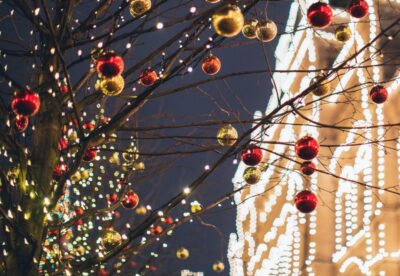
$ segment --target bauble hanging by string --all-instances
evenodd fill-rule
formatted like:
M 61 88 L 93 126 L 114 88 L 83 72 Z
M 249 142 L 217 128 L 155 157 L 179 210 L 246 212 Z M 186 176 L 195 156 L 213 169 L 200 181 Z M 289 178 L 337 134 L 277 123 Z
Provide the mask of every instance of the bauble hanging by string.
M 254 144 L 250 144 L 243 148 L 241 155 L 241 159 L 246 165 L 251 166 L 255 166 L 261 162 L 263 157 L 263 154 L 261 148 Z
M 189 252 L 186 248 L 182 247 L 180 247 L 176 252 L 176 257 L 181 260 L 187 260 L 185 259 L 189 258 Z
M 131 190 L 129 191 L 128 191 L 122 199 L 121 202 L 123 206 L 124 207 L 128 209 L 132 209 L 136 207 L 139 203 L 139 198 L 137 194 L 133 191 Z
M 123 159 L 127 162 L 130 163 L 137 160 L 139 157 L 139 152 L 136 146 L 132 145 L 130 145 L 130 146 L 126 148 L 122 154 Z
M 92 148 L 87 149 L 83 156 L 83 161 L 87 162 L 91 162 L 91 161 L 95 160 L 96 156 L 97 156 L 97 152 L 96 148 L 92 147 Z
M 11 107 L 13 111 L 16 115 L 30 116 L 34 116 L 39 110 L 40 106 L 40 99 L 39 94 L 35 92 L 28 89 L 22 89 L 24 90 L 16 91 L 14 94 L 11 103 Z
M 258 22 L 256 30 L 256 38 L 262 42 L 267 42 L 271 41 L 276 37 L 277 33 L 277 28 L 276 23 L 271 20 L 267 19 Z
M 61 137 L 58 141 L 57 147 L 59 151 L 63 151 L 67 149 L 68 147 L 68 143 L 69 145 L 68 139 L 65 137 Z
M 76 210 L 74 210 L 76 215 L 78 216 L 82 216 L 84 213 L 84 211 L 82 207 L 79 206 L 74 209 Z
M 145 170 L 145 166 L 144 162 L 139 161 L 135 161 L 134 163 L 133 161 L 132 167 L 137 171 L 141 171 Z
M 350 29 L 348 25 L 339 25 L 335 30 L 335 36 L 337 40 L 341 42 L 345 42 L 349 40 L 352 36 L 351 30 Z
M 215 262 L 212 267 L 213 271 L 218 272 L 216 273 L 220 273 L 224 271 L 225 267 L 224 263 L 220 261 L 216 262 Z
M 138 215 L 144 216 L 145 214 L 146 216 L 147 210 L 145 206 L 139 206 L 139 207 L 135 209 L 135 213 Z
M 249 167 L 247 168 L 246 168 L 243 174 L 243 177 L 246 183 L 251 184 L 256 184 L 261 178 L 262 173 L 261 170 L 256 167 Z
M 385 87 L 380 85 L 375 85 L 370 91 L 370 96 L 372 101 L 378 104 L 382 104 L 383 103 L 387 100 L 388 96 L 388 92 L 386 88 Z
M 73 182 L 71 183 L 76 183 L 80 181 L 82 178 L 80 171 L 76 171 L 70 178 L 70 180 Z
M 169 216 L 164 218 L 164 223 L 169 225 L 172 224 L 173 224 L 174 220 L 172 217 Z
M 317 205 L 317 196 L 313 193 L 311 191 L 305 190 L 300 192 L 295 196 L 295 203 L 296 207 L 300 212 L 305 213 L 309 213 L 315 210 L 315 209 Z
M 68 171 L 68 166 L 67 164 L 63 162 L 59 162 L 53 170 L 53 178 L 57 180 Z
M 305 160 L 310 160 L 314 158 L 318 155 L 319 149 L 319 144 L 317 140 L 310 136 L 305 136 L 296 141 L 295 146 L 295 152 L 298 157 Z
M 302 163 L 300 168 L 302 173 L 307 176 L 311 175 L 315 172 L 316 166 L 313 162 L 309 161 L 306 161 Z
M 157 73 L 153 70 L 149 69 L 146 69 L 142 71 L 139 78 L 140 83 L 145 86 L 152 86 L 158 79 Z
M 226 37 L 231 37 L 235 36 L 240 33 L 243 27 L 244 23 L 244 17 L 239 7 L 229 4 L 216 11 L 212 17 L 212 24 L 216 33 L 219 35 Z
M 330 92 L 330 88 L 331 89 L 329 81 L 326 79 L 325 79 L 315 87 L 312 91 L 312 93 L 316 96 L 321 96 L 325 95 Z M 321 74 L 313 78 L 310 82 L 310 86 L 312 86 L 324 78 L 325 78 L 325 76 Z
M 150 230 L 151 235 L 159 235 L 163 232 L 163 228 L 162 227 L 158 225 L 155 225 L 151 227 Z
M 238 138 L 238 133 L 236 129 L 230 124 L 228 124 L 223 126 L 218 130 L 217 135 L 217 140 L 220 145 L 226 147 L 232 146 L 236 141 Z
M 95 62 L 96 62 L 96 67 L 97 73 L 101 76 L 105 78 L 111 78 L 119 75 L 123 72 L 124 68 L 124 62 L 121 56 L 117 55 L 115 52 L 111 51 L 103 51 Z
M 151 9 L 152 4 L 151 0 L 130 0 L 129 9 L 130 13 L 133 17 L 137 17 L 142 15 Z
M 325 28 L 329 26 L 332 23 L 333 19 L 333 13 L 331 7 L 327 4 L 319 1 L 319 2 L 314 3 L 308 8 L 307 13 L 307 17 L 309 22 L 313 27 L 318 28 Z
M 369 6 L 366 0 L 351 0 L 348 7 L 348 11 L 352 17 L 359 18 L 361 18 L 365 16 L 368 12 Z
M 203 59 L 202 64 L 201 66 L 204 73 L 208 75 L 214 75 L 218 73 L 220 71 L 221 67 L 221 63 L 219 58 L 213 55 L 209 55 Z
M 107 199 L 110 204 L 115 204 L 118 200 L 118 195 L 115 193 L 113 193 L 109 195 L 108 194 Z
M 112 228 L 107 228 L 109 229 L 106 229 L 101 239 L 101 244 L 104 248 L 106 251 L 110 251 L 121 244 L 122 240 L 122 238 L 120 234 Z
M 246 20 L 243 26 L 242 31 L 243 36 L 249 39 L 253 39 L 256 38 L 256 33 L 258 21 L 257 19 L 249 19 L 251 20 Z
M 20 133 L 24 131 L 25 131 L 29 124 L 29 118 L 27 116 L 21 115 L 16 115 L 14 121 L 14 125 L 16 130 Z
M 120 94 L 123 91 L 125 84 L 124 78 L 120 75 L 110 78 L 105 78 L 99 79 L 97 83 L 96 84 L 96 88 L 102 92 L 105 96 L 116 96 Z

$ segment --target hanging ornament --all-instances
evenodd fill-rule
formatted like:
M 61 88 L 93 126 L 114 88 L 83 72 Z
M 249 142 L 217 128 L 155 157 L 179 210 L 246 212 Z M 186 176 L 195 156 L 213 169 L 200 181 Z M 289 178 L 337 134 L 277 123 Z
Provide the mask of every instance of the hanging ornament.
M 352 34 L 350 28 L 346 25 L 339 25 L 335 30 L 335 36 L 337 40 L 341 42 L 345 42 L 349 40 L 352 36 Z
M 387 90 L 384 86 L 378 85 L 376 86 L 374 86 L 370 91 L 370 96 L 372 101 L 378 104 L 380 104 L 384 103 L 387 99 L 388 95 L 388 91 Z
M 59 90 L 61 94 L 65 94 L 68 93 L 68 86 L 64 84 L 60 86 L 59 89 Z
M 96 156 L 97 156 L 97 152 L 96 148 L 90 148 L 84 153 L 83 158 L 83 160 L 87 162 L 91 162 L 91 161 L 95 160 Z
M 202 64 L 201 66 L 204 73 L 210 75 L 214 75 L 218 73 L 220 71 L 221 67 L 221 63 L 218 57 L 211 55 L 203 59 Z
M 126 195 L 122 198 L 121 202 L 124 208 L 131 209 L 136 208 L 139 202 L 139 198 L 137 194 L 131 190 L 126 193 Z
M 167 225 L 173 224 L 174 221 L 172 217 L 169 216 L 164 219 L 164 223 L 169 224 Z
M 243 27 L 244 23 L 244 17 L 241 11 L 236 5 L 228 5 L 223 7 L 216 12 L 212 17 L 212 24 L 216 33 L 219 35 L 226 37 L 231 37 L 235 36 L 240 33 Z
M 160 235 L 163 231 L 162 227 L 158 225 L 156 225 L 150 228 L 150 233 L 153 235 Z
M 181 260 L 187 260 L 185 259 L 189 258 L 189 252 L 186 248 L 182 247 L 180 247 L 176 252 L 176 257 Z
M 96 69 L 99 75 L 100 74 L 102 77 L 107 78 L 111 78 L 119 75 L 123 72 L 124 68 L 124 62 L 122 58 L 114 52 L 112 51 L 103 51 L 100 55 L 98 59 L 96 61 Z
M 74 183 L 78 182 L 80 181 L 82 177 L 80 172 L 78 171 L 76 171 L 70 178 L 70 180 Z
M 120 234 L 112 228 L 107 228 L 109 229 L 106 229 L 102 237 L 101 242 L 102 245 L 106 251 L 110 251 L 121 244 L 122 240 L 122 238 Z
M 271 41 L 276 37 L 277 33 L 277 28 L 276 24 L 271 20 L 268 19 L 258 22 L 256 30 L 256 33 L 257 39 L 261 41 L 262 42 L 267 42 Z
M 251 20 L 246 20 L 243 26 L 242 31 L 243 36 L 249 39 L 253 39 L 256 38 L 256 33 L 258 21 L 257 19 L 249 19 Z
M 151 9 L 152 4 L 151 0 L 130 0 L 130 5 L 129 10 L 132 17 L 136 17 L 140 16 L 145 13 Z
M 68 171 L 68 166 L 67 164 L 63 162 L 59 162 L 56 167 L 55 167 L 53 171 L 53 175 L 54 179 L 58 179 Z
M 96 84 L 96 89 L 101 91 L 104 95 L 109 96 L 114 96 L 118 95 L 123 91 L 125 84 L 124 78 L 120 75 L 111 78 L 107 78 L 99 79 Z
M 63 151 L 67 149 L 68 147 L 68 139 L 64 137 L 61 137 L 58 142 L 58 145 L 57 146 L 59 151 Z
M 137 208 L 136 207 L 135 211 L 137 215 L 146 215 L 147 211 L 146 207 L 145 206 L 141 206 Z
M 368 12 L 369 6 L 366 0 L 351 0 L 349 5 L 348 10 L 351 16 L 357 18 L 361 18 L 365 16 Z
M 139 157 L 139 152 L 137 148 L 135 146 L 131 145 L 132 146 L 127 147 L 122 154 L 123 159 L 127 162 L 130 163 L 137 160 Z
M 88 179 L 90 175 L 88 170 L 83 170 L 81 173 L 82 180 L 83 179 L 85 180 Z
M 247 168 L 246 168 L 243 174 L 243 177 L 246 183 L 251 184 L 256 184 L 260 179 L 262 174 L 261 170 L 256 167 L 249 167 Z
M 295 203 L 296 207 L 300 212 L 305 213 L 309 213 L 313 211 L 316 208 L 317 204 L 317 196 L 313 193 L 311 191 L 305 190 L 300 192 L 295 196 Z
M 35 92 L 27 89 L 25 89 L 21 91 L 16 91 L 13 96 L 13 98 L 11 102 L 11 107 L 13 111 L 16 115 L 31 116 L 35 115 L 39 110 L 40 106 L 40 99 L 39 94 Z
M 315 172 L 316 166 L 313 162 L 309 161 L 306 161 L 301 164 L 301 171 L 303 174 L 308 176 L 313 174 Z
M 217 134 L 217 138 L 218 142 L 221 146 L 228 147 L 233 145 L 236 141 L 238 137 L 238 133 L 236 129 L 230 124 L 223 126 L 218 130 Z
M 320 28 L 325 28 L 329 26 L 332 23 L 333 19 L 333 13 L 331 8 L 328 4 L 321 2 L 316 2 L 309 7 L 307 11 L 307 17 L 309 22 L 313 27 Z
M 111 164 L 115 165 L 119 165 L 120 163 L 119 157 L 119 153 L 118 152 L 114 152 L 109 158 L 108 160 Z
M 92 122 L 87 122 L 83 124 L 82 127 L 83 129 L 89 132 L 93 131 L 95 127 L 95 124 Z
M 260 163 L 263 157 L 263 154 L 261 148 L 254 144 L 249 144 L 249 145 L 245 147 L 242 151 L 241 155 L 241 159 L 246 165 L 250 166 L 254 166 Z
M 194 214 L 200 212 L 203 208 L 201 204 L 197 201 L 193 201 L 192 203 L 191 201 L 191 209 L 190 207 L 191 213 L 193 213 Z
M 224 271 L 225 267 L 223 262 L 219 261 L 217 262 L 215 262 L 212 267 L 214 269 L 212 270 L 219 273 Z
M 107 198 L 109 203 L 114 204 L 118 201 L 118 195 L 115 193 L 113 193 L 109 195 L 108 196 Z
M 328 80 L 326 79 L 325 79 L 316 87 L 312 90 L 312 93 L 316 96 L 321 96 L 325 95 L 330 92 L 330 84 Z M 313 78 L 310 82 L 310 86 L 314 85 L 315 84 L 321 80 L 323 78 L 325 78 L 325 76 L 321 74 Z
M 316 141 L 313 137 L 307 136 L 305 136 L 295 142 L 295 149 L 296 155 L 302 159 L 306 160 L 310 160 L 316 157 L 319 151 L 319 144 L 317 140 Z
M 75 214 L 78 216 L 82 216 L 84 213 L 84 211 L 82 207 L 76 207 L 75 210 Z
M 24 131 L 25 131 L 29 123 L 29 118 L 27 116 L 21 115 L 16 115 L 14 121 L 15 129 L 20 133 Z
M 97 274 L 98 272 L 98 276 L 109 276 L 109 273 L 103 268 L 99 268 L 101 269 L 98 269 Z
M 145 69 L 140 75 L 140 83 L 145 86 L 152 86 L 158 79 L 157 73 L 154 71 L 149 69 Z

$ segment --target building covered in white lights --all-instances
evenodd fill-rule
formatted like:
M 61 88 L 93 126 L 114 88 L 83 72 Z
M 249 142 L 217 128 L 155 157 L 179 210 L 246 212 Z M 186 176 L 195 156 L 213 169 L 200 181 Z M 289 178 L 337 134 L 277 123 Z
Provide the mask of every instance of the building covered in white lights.
M 267 126 L 253 137 L 263 141 L 264 154 L 263 173 L 261 181 L 237 193 L 235 199 L 237 205 L 236 234 L 231 234 L 228 252 L 231 274 L 235 276 L 260 275 L 324 275 L 400 275 L 400 195 L 363 186 L 373 186 L 400 192 L 400 127 L 400 70 L 400 24 L 397 24 L 348 63 L 345 68 L 330 76 L 330 94 L 321 99 L 311 93 L 296 105 L 301 115 L 288 112 L 273 121 L 281 123 Z M 309 5 L 317 0 L 292 2 L 285 35 L 281 36 L 276 52 L 276 69 L 297 71 L 297 73 L 275 73 L 273 77 L 278 87 L 278 93 L 273 92 L 265 113 L 257 112 L 254 117 L 260 117 L 274 109 L 278 104 L 277 94 L 281 95 L 282 103 L 307 88 L 315 74 L 312 70 L 326 68 L 334 68 L 360 50 L 400 17 L 400 0 L 369 0 L 369 14 L 361 19 L 352 19 L 346 11 L 347 0 L 330 1 L 334 11 L 334 24 L 323 31 L 309 28 L 305 14 Z M 293 143 L 306 134 L 311 135 L 321 143 L 321 150 L 315 162 L 319 171 L 310 176 L 304 176 L 299 171 L 299 159 L 295 157 Z M 318 195 L 318 206 L 315 211 L 307 215 L 299 212 L 294 205 L 295 194 L 305 189 L 309 189 Z M 384 85 L 390 94 L 385 104 L 376 104 L 369 98 L 369 90 L 378 83 Z M 348 23 L 353 37 L 346 42 L 338 42 L 335 37 L 335 26 Z M 233 179 L 234 189 L 246 185 L 242 177 L 246 165 L 241 162 Z M 284 144 L 269 143 L 267 141 L 280 141 Z

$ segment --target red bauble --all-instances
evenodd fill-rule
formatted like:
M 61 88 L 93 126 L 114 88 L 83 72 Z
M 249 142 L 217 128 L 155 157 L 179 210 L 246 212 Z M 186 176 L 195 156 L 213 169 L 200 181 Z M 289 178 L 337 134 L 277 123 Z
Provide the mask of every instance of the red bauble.
M 75 210 L 75 214 L 78 216 L 82 216 L 84 212 L 83 208 L 81 207 L 76 207 Z
M 263 154 L 261 149 L 257 146 L 253 144 L 249 144 L 249 145 L 245 147 L 242 151 L 241 155 L 241 159 L 246 165 L 250 166 L 254 166 L 260 163 L 263 157 Z
M 64 137 L 61 137 L 58 142 L 58 150 L 61 151 L 66 150 L 68 147 L 68 139 Z
M 56 179 L 60 178 L 64 173 L 68 171 L 68 165 L 62 162 L 61 162 L 54 168 L 53 173 L 53 177 Z
M 388 92 L 386 88 L 380 85 L 377 85 L 372 88 L 370 92 L 370 96 L 373 102 L 377 103 L 378 104 L 384 103 L 387 99 L 388 95 Z
M 152 227 L 151 227 L 150 231 L 152 235 L 157 235 L 161 234 L 163 230 L 161 226 L 157 225 Z
M 145 86 L 150 86 L 154 84 L 157 81 L 158 77 L 156 72 L 152 70 L 148 69 L 145 69 L 140 75 L 140 83 Z
M 316 166 L 313 162 L 309 161 L 306 161 L 301 164 L 301 172 L 305 175 L 311 175 L 315 172 Z
M 89 131 L 89 132 L 94 130 L 95 126 L 95 124 L 91 122 L 87 122 L 82 125 L 83 129 Z
M 84 161 L 89 162 L 93 161 L 96 158 L 97 154 L 97 150 L 94 148 L 89 148 L 84 154 L 83 159 Z
M 216 74 L 220 71 L 221 67 L 221 63 L 218 57 L 210 55 L 210 56 L 207 57 L 203 59 L 202 64 L 202 68 L 203 72 L 209 75 L 212 75 Z
M 164 223 L 168 224 L 172 224 L 174 221 L 172 217 L 169 216 L 164 219 Z
M 11 103 L 11 107 L 14 113 L 18 115 L 31 116 L 35 115 L 39 110 L 40 104 L 40 99 L 39 95 L 35 92 L 31 91 L 27 89 L 23 89 L 25 90 L 15 92 Z
M 68 93 L 68 86 L 64 84 L 65 85 L 61 85 L 59 88 L 60 93 L 64 94 Z
M 307 11 L 307 17 L 310 24 L 314 27 L 319 28 L 323 28 L 327 27 L 332 23 L 333 19 L 333 13 L 331 8 L 328 4 L 320 2 L 316 2 L 309 7 Z
M 84 224 L 82 219 L 78 219 L 75 223 L 75 226 L 80 226 Z
M 121 202 L 122 202 L 122 205 L 126 208 L 131 209 L 136 208 L 139 202 L 139 198 L 137 194 L 131 190 L 126 193 L 126 194 L 123 198 Z
M 115 193 L 112 194 L 108 196 L 108 201 L 112 204 L 116 203 L 118 200 L 118 195 Z
M 316 209 L 317 203 L 317 196 L 313 193 L 310 191 L 304 190 L 297 194 L 295 198 L 295 203 L 296 207 L 300 212 L 305 213 L 309 213 Z
M 298 140 L 295 144 L 295 151 L 297 156 L 305 160 L 310 160 L 316 157 L 319 151 L 319 145 L 318 141 L 313 138 L 309 136 L 304 136 L 304 137 Z
M 104 268 L 100 268 L 98 271 L 98 276 L 108 276 L 109 274 Z
M 366 0 L 351 0 L 349 5 L 348 10 L 351 16 L 357 18 L 361 18 L 365 16 L 368 12 L 368 8 L 369 8 L 368 4 Z
M 123 72 L 124 68 L 124 62 L 122 58 L 120 56 L 113 52 L 105 52 L 97 59 L 96 64 L 96 69 L 98 73 L 104 77 L 109 78 L 111 78 L 119 75 Z
M 27 127 L 29 123 L 29 120 L 27 116 L 20 115 L 16 115 L 14 123 L 15 127 L 18 132 L 24 132 Z

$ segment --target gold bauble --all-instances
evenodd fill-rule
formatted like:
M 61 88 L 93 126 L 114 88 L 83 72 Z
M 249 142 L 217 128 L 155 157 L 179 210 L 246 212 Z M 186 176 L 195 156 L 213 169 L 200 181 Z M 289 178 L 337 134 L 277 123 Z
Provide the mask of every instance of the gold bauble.
M 191 213 L 194 213 L 192 214 L 200 212 L 202 209 L 202 205 L 197 201 L 193 201 L 191 204 Z
M 146 215 L 147 211 L 146 207 L 144 206 L 139 206 L 135 211 L 137 215 Z
M 101 242 L 102 246 L 104 247 L 106 251 L 110 251 L 111 250 L 117 246 L 121 244 L 122 238 L 120 234 L 118 232 L 111 228 L 105 230 Z
M 259 40 L 263 42 L 267 42 L 271 41 L 276 37 L 277 33 L 277 27 L 275 23 L 271 20 L 268 19 L 258 22 L 256 31 L 256 35 Z
M 114 96 L 118 95 L 123 91 L 125 84 L 124 78 L 120 75 L 110 78 L 106 78 L 98 80 L 98 83 L 96 84 L 96 88 L 101 91 L 104 95 L 109 96 Z
M 81 174 L 80 171 L 76 171 L 70 178 L 71 181 L 75 183 L 80 181 L 82 177 L 81 178 Z
M 152 4 L 151 0 L 131 0 L 129 10 L 131 15 L 134 17 L 140 16 L 145 13 L 149 10 L 151 9 Z
M 213 270 L 216 272 L 220 272 L 224 271 L 225 267 L 223 262 L 219 261 L 217 263 L 216 261 L 213 265 Z
M 78 135 L 76 131 L 71 131 L 68 136 L 68 139 L 72 141 L 73 141 L 77 140 L 78 136 Z
M 120 164 L 119 155 L 119 153 L 118 152 L 114 152 L 109 158 L 109 161 L 111 164 L 118 165 Z
M 316 96 L 322 96 L 330 92 L 330 82 L 329 84 L 328 80 L 324 80 L 314 89 L 313 89 L 312 93 Z M 322 75 L 318 75 L 312 79 L 310 83 L 310 86 L 315 84 L 316 83 L 322 78 L 325 77 Z
M 88 170 L 83 170 L 81 173 L 82 180 L 83 178 L 85 180 L 89 178 L 89 174 L 90 175 Z
M 345 42 L 349 40 L 352 36 L 352 34 L 350 28 L 346 25 L 339 25 L 335 30 L 335 36 L 338 41 Z
M 176 251 L 176 255 L 178 259 L 184 260 L 188 258 L 189 256 L 189 252 L 186 248 L 182 247 L 181 247 Z
M 243 174 L 243 177 L 246 182 L 246 183 L 250 184 L 254 184 L 258 182 L 259 182 L 260 179 L 262 174 L 261 170 L 256 167 L 250 167 L 246 168 Z
M 253 39 L 256 38 L 256 33 L 258 21 L 257 19 L 249 19 L 251 20 L 246 20 L 242 29 L 242 32 L 243 36 L 249 39 Z
M 129 163 L 135 161 L 139 158 L 139 153 L 138 149 L 134 146 L 129 146 L 129 147 L 125 149 L 125 150 L 122 154 L 123 159 L 127 162 Z
M 217 133 L 217 137 L 218 143 L 222 146 L 226 147 L 231 146 L 235 143 L 238 137 L 238 133 L 237 131 L 232 125 L 228 124 L 220 128 Z
M 129 173 L 130 172 L 133 170 L 133 164 L 131 163 L 123 163 L 121 166 L 123 172 Z
M 227 37 L 232 37 L 240 33 L 243 27 L 244 23 L 244 17 L 241 11 L 237 6 L 233 5 L 227 5 L 216 12 L 212 17 L 212 23 L 216 33 L 222 36 Z
M 145 164 L 142 162 L 134 162 L 133 164 L 133 168 L 138 171 L 143 171 L 145 168 Z

